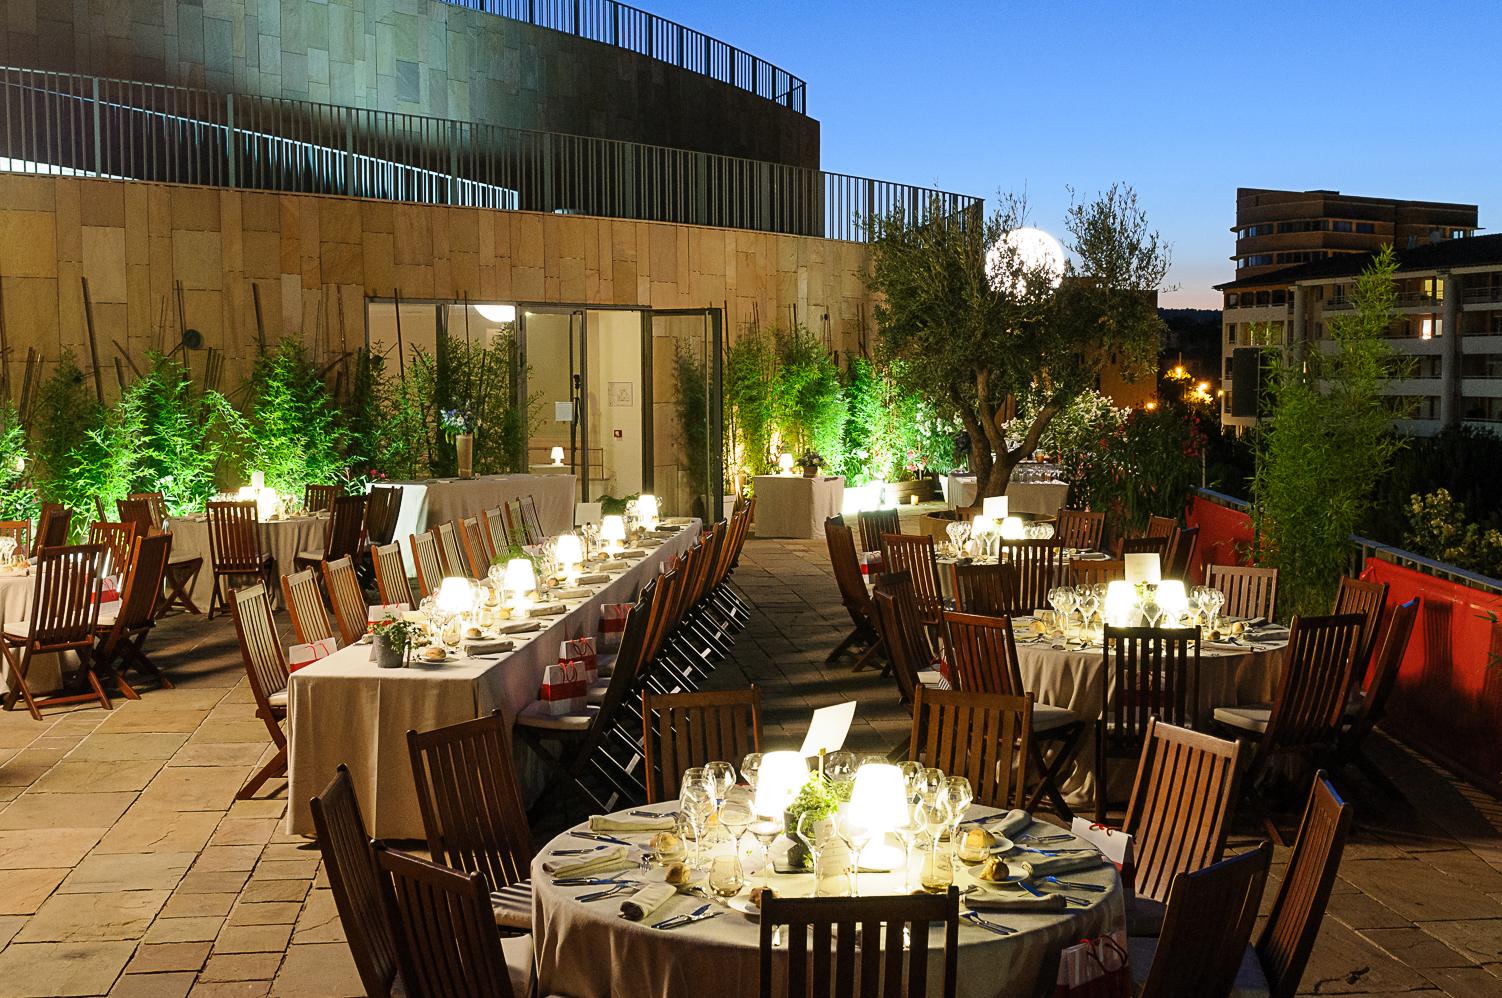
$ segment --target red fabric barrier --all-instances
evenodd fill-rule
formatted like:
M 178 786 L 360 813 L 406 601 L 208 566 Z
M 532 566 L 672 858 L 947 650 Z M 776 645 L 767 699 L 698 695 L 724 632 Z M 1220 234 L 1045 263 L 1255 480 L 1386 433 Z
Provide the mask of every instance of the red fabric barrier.
M 1192 582 L 1202 583 L 1206 564 L 1235 565 L 1251 564 L 1244 552 L 1250 550 L 1253 538 L 1251 519 L 1247 513 L 1215 503 L 1196 495 L 1192 500 L 1185 516 L 1187 526 L 1201 528 L 1196 548 L 1191 561 L 1189 574 Z
M 1418 618 L 1382 725 L 1383 729 L 1496 792 L 1502 788 L 1502 615 L 1502 598 L 1385 561 L 1369 558 L 1361 577 L 1389 584 L 1388 607 L 1418 596 L 1421 600 Z

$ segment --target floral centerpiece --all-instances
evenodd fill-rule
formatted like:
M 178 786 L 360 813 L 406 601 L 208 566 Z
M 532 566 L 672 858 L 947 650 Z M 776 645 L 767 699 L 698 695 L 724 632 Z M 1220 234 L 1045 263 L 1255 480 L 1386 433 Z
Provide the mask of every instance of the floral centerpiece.
M 422 639 L 422 628 L 417 624 L 394 616 L 371 622 L 369 629 L 372 635 L 373 656 L 379 668 L 398 668 L 402 666 L 410 649 Z
M 824 458 L 814 450 L 810 449 L 801 456 L 799 461 L 804 477 L 815 478 L 824 464 Z
M 452 408 L 440 410 L 439 417 L 440 427 L 448 438 L 455 446 L 459 478 L 473 478 L 473 435 L 476 422 L 473 414 L 469 409 Z
M 817 819 L 833 816 L 840 806 L 849 801 L 853 785 L 852 780 L 832 781 L 821 773 L 813 772 L 797 795 L 785 810 L 785 827 L 792 844 L 788 852 L 788 862 L 791 867 L 799 869 L 808 869 L 811 863 L 811 858 L 805 846 L 794 833 L 803 814 L 812 813 Z

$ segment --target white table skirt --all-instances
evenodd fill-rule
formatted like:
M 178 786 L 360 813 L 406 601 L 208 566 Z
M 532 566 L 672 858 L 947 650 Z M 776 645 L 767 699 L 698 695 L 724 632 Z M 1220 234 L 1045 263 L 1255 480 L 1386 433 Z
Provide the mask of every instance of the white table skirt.
M 295 558 L 300 551 L 323 549 L 329 515 L 325 513 L 263 522 L 259 523 L 262 549 L 273 557 L 276 576 L 292 573 L 295 569 Z M 193 517 L 179 517 L 172 520 L 170 526 L 173 536 L 171 555 L 174 560 L 202 557 L 203 565 L 190 592 L 195 604 L 206 613 L 213 590 L 213 575 L 208 523 L 203 513 Z M 248 579 L 237 585 L 249 585 L 252 581 Z
M 29 620 L 34 594 L 36 579 L 29 569 L 19 570 L 8 569 L 0 572 L 0 624 Z M 34 656 L 28 668 L 28 686 L 35 695 L 57 690 L 62 684 L 61 668 L 62 664 L 57 654 Z M 0 657 L 0 674 L 3 674 L 7 690 L 10 682 L 9 662 Z M 69 651 L 70 669 L 76 666 L 77 656 Z
M 756 501 L 755 525 L 756 535 L 761 538 L 823 538 L 825 519 L 842 512 L 845 479 L 838 477 L 807 478 L 800 476 L 767 475 L 753 478 Z
M 574 899 L 598 887 L 556 888 L 540 866 L 554 849 L 587 846 L 589 841 L 564 834 L 548 844 L 533 861 L 534 918 L 533 933 L 541 994 L 566 994 L 574 998 L 673 998 L 700 993 L 722 998 L 759 995 L 759 923 L 737 912 L 674 930 L 653 929 L 651 923 L 696 909 L 704 900 L 680 894 L 639 924 L 619 918 L 619 898 L 585 904 Z M 1116 869 L 1103 863 L 1099 868 L 1071 873 L 1068 879 L 1107 885 L 1107 893 L 1092 896 L 1091 907 L 1048 914 L 997 912 L 985 916 L 1019 931 L 1005 938 L 963 922 L 959 928 L 958 994 L 964 998 L 1020 998 L 1034 994 L 1045 959 L 1078 939 L 1123 927 L 1123 897 Z M 859 889 L 865 896 L 903 892 L 906 870 L 888 874 L 861 873 Z M 807 874 L 772 874 L 772 889 L 785 897 L 812 894 L 812 876 Z M 943 932 L 936 928 L 929 937 L 930 994 L 937 994 L 942 976 Z M 779 985 L 785 974 L 786 946 L 778 952 Z M 747 835 L 744 847 L 759 856 L 759 846 Z M 629 842 L 644 843 L 650 835 L 623 835 Z M 748 876 L 748 887 L 762 884 L 760 872 Z M 788 846 L 785 838 L 773 846 L 774 853 Z M 960 887 L 969 883 L 968 875 L 960 874 Z M 992 810 L 975 807 L 972 817 Z M 657 807 L 668 811 L 677 805 L 672 802 Z
M 696 520 L 562 616 L 541 618 L 543 629 L 515 640 L 530 639 L 499 659 L 459 659 L 438 666 L 415 662 L 402 669 L 379 669 L 370 661 L 371 647 L 357 643 L 294 673 L 289 684 L 289 774 L 287 830 L 297 835 L 314 833 L 308 800 L 323 790 L 340 763 L 348 764 L 370 832 L 375 837 L 420 839 L 424 837 L 406 743 L 407 729 L 424 730 L 472 719 L 501 708 L 509 726 L 518 712 L 536 699 L 546 665 L 556 664 L 561 642 L 567 638 L 597 634 L 602 604 L 632 602 L 642 586 L 674 555 L 686 552 L 700 531 Z M 523 749 L 518 756 L 519 774 L 527 784 L 531 757 Z

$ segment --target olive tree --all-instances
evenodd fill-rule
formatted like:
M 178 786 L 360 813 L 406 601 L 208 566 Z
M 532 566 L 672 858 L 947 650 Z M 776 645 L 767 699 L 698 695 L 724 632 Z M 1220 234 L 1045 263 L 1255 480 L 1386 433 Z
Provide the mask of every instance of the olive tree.
M 918 222 L 900 211 L 874 221 L 870 286 L 878 295 L 876 311 L 882 355 L 898 361 L 904 389 L 929 401 L 942 414 L 957 417 L 969 438 L 970 460 L 982 496 L 1003 494 L 1014 466 L 1033 450 L 1054 416 L 1079 394 L 1096 387 L 1101 370 L 1115 364 L 1128 378 L 1148 374 L 1155 366 L 1162 328 L 1154 299 L 1168 271 L 1168 249 L 1149 226 L 1132 188 L 1119 184 L 1087 201 L 1072 196 L 1065 223 L 1068 258 L 1061 273 L 1027 256 L 1008 235 L 1026 226 L 1026 199 L 1005 194 L 992 214 L 930 212 Z M 1008 441 L 1007 423 L 1022 415 L 1022 437 Z

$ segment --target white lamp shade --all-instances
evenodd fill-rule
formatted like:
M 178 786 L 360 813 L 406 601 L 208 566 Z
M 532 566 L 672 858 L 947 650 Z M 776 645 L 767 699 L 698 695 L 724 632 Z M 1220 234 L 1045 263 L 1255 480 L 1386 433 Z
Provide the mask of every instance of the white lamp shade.
M 252 486 L 244 486 L 239 489 L 237 495 L 237 499 L 241 501 L 252 500 L 256 499 L 257 490 Z
M 1184 583 L 1180 580 L 1163 580 L 1156 585 L 1156 603 L 1164 611 L 1166 620 L 1169 625 L 1175 624 L 1188 609 L 1188 600 Z
M 1133 585 L 1141 583 L 1156 584 L 1160 581 L 1160 556 L 1155 553 L 1129 553 L 1124 555 L 1125 582 Z
M 555 464 L 562 464 L 565 454 L 563 446 L 553 446 L 550 452 L 550 459 Z
M 516 315 L 516 306 L 511 304 L 476 304 L 475 309 L 482 317 L 492 322 L 507 323 L 515 321 Z
M 988 535 L 993 532 L 995 528 L 995 524 L 992 518 L 988 515 L 983 513 L 974 517 L 971 522 L 971 532 L 972 536 L 981 536 Z
M 1008 500 L 1006 496 L 989 496 L 982 499 L 982 511 L 985 516 L 993 520 L 1001 521 L 1008 517 Z
M 1026 527 L 1021 518 L 1014 516 L 1007 516 L 1001 523 L 1001 538 L 1012 540 L 1026 538 Z
M 1137 598 L 1135 586 L 1128 581 L 1114 580 L 1108 584 L 1104 610 L 1104 617 L 1107 624 L 1120 627 L 1132 626 L 1137 623 Z
M 850 804 L 850 816 L 857 824 L 876 832 L 884 832 L 905 825 L 907 817 L 906 810 L 907 806 L 906 785 L 901 771 L 897 765 L 872 763 L 861 766 L 856 773 Z
M 602 541 L 613 542 L 623 542 L 626 537 L 624 518 L 620 515 L 612 514 L 603 516 L 600 525 L 600 537 Z
M 779 458 L 779 467 L 783 473 L 790 473 L 794 464 L 793 454 L 784 452 Z
M 254 470 L 251 474 L 251 480 L 250 487 L 255 490 L 259 490 L 265 487 L 264 472 Z
M 536 577 L 532 561 L 524 558 L 516 558 L 508 560 L 503 578 L 503 586 L 506 591 L 514 593 L 525 593 L 536 589 Z
M 652 494 L 641 494 L 637 500 L 637 515 L 643 519 L 656 520 L 659 515 L 659 506 L 657 497 Z
M 474 606 L 473 585 L 470 580 L 460 577 L 445 577 L 440 584 L 437 596 L 437 605 L 441 611 L 451 614 L 468 613 Z
M 583 549 L 582 542 L 577 534 L 566 533 L 558 536 L 554 543 L 554 551 L 557 561 L 566 565 L 574 565 L 583 561 Z
M 807 760 L 796 751 L 777 751 L 764 754 L 758 775 L 754 806 L 757 815 L 780 819 L 808 778 Z

